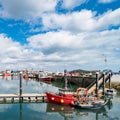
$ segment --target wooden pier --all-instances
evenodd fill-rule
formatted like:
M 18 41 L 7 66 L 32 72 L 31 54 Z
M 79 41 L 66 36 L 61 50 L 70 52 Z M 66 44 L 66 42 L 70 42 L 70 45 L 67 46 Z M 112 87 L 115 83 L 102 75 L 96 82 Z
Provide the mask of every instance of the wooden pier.
M 27 93 L 29 94 L 21 94 L 23 95 L 15 94 L 0 94 L 0 103 L 12 103 L 27 102 L 46 102 L 46 95 L 44 94 L 39 94 L 29 93 L 31 94 Z

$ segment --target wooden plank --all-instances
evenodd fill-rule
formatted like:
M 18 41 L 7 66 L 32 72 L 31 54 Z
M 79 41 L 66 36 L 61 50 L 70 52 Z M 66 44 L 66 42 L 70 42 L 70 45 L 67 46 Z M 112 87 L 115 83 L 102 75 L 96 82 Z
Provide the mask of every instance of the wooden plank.
M 21 96 L 18 94 L 0 94 L 0 103 L 12 103 L 16 102 L 14 103 L 18 102 L 16 103 L 23 102 L 30 102 L 28 103 L 35 102 L 45 102 L 46 100 L 46 94 L 43 93 L 39 94 L 31 93 L 33 94 L 27 93 L 26 94 L 22 94 Z
M 18 94 L 0 94 L 0 97 L 37 97 L 35 96 L 39 97 L 42 97 L 43 95 L 43 97 L 47 95 L 43 94 L 36 94 L 32 93 L 34 94 L 27 93 L 26 94 L 22 94 L 21 96 Z

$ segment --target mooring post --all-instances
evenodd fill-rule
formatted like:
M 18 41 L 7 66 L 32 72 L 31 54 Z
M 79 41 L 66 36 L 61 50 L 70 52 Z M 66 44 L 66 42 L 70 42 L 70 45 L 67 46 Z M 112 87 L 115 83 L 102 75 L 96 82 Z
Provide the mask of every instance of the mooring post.
M 105 73 L 103 73 L 103 96 L 105 93 Z
M 99 73 L 97 71 L 96 73 L 96 96 L 98 96 L 98 77 Z
M 22 102 L 22 72 L 20 72 L 20 79 L 19 90 L 20 102 Z
M 64 73 L 64 78 L 65 86 L 64 86 L 66 90 L 67 88 L 67 70 L 65 68 Z
M 85 87 L 84 82 L 85 81 L 83 76 L 82 81 L 82 87 L 84 88 Z
M 109 89 L 111 89 L 111 73 L 109 73 Z

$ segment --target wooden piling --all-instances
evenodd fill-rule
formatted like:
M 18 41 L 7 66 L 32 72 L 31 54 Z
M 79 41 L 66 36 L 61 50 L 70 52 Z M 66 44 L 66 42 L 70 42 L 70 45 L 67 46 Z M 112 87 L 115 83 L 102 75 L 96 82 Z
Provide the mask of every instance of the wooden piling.
M 98 75 L 99 75 L 97 71 L 96 73 L 96 96 L 98 96 Z
M 103 96 L 105 93 L 105 73 L 103 73 Z
M 111 89 L 111 73 L 109 73 L 109 89 Z

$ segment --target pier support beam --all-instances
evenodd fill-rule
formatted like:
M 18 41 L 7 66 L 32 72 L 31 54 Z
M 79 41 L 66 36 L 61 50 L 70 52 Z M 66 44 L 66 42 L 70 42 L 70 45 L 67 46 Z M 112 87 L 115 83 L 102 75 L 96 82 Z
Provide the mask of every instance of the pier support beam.
M 23 101 L 22 92 L 22 72 L 20 72 L 20 77 L 19 90 L 19 94 L 20 98 L 19 96 L 19 102 L 22 102 Z
M 105 73 L 103 73 L 103 96 L 105 93 Z
M 64 73 L 64 77 L 65 87 L 64 85 L 65 89 L 67 89 L 67 81 L 68 83 L 67 78 L 67 70 L 65 68 Z
M 98 80 L 99 74 L 100 73 L 96 72 L 96 89 L 95 93 L 96 91 L 96 96 L 98 96 Z
M 111 89 L 111 73 L 109 73 L 109 89 Z
M 82 86 L 84 89 L 85 85 L 85 80 L 83 76 L 82 81 Z

